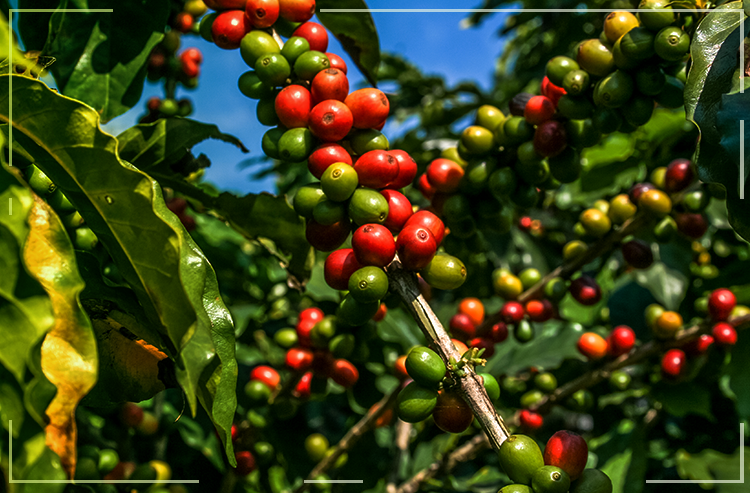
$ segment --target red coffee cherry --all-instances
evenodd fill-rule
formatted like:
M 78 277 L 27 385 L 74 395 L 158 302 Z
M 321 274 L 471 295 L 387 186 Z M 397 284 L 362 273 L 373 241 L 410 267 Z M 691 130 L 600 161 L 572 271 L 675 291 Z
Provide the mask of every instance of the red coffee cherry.
M 325 53 L 328 58 L 330 63 L 330 67 L 336 69 L 341 70 L 346 76 L 347 72 L 347 66 L 345 62 L 339 55 L 332 53 L 327 52 Z
M 325 143 L 315 149 L 308 159 L 308 168 L 315 178 L 320 179 L 325 171 L 331 164 L 341 162 L 349 165 L 353 164 L 351 157 L 344 147 L 338 144 L 332 143 Z
M 529 431 L 534 431 L 540 429 L 543 425 L 544 420 L 542 415 L 538 413 L 525 409 L 520 412 L 519 419 L 520 425 L 525 429 Z
M 352 127 L 353 118 L 351 112 L 347 106 L 340 101 L 334 100 L 326 100 L 316 105 L 310 113 L 308 124 L 311 132 L 317 137 L 325 142 L 335 142 L 343 139 L 348 134 Z
M 250 381 L 257 380 L 264 383 L 273 390 L 280 384 L 280 377 L 278 373 L 274 368 L 264 365 L 254 367 L 250 374 Z
M 549 81 L 548 77 L 545 76 L 542 81 L 541 86 L 541 91 L 543 95 L 550 99 L 555 106 L 556 107 L 560 98 L 564 95 L 567 94 L 564 88 L 557 86 L 553 84 Z
M 305 87 L 298 85 L 290 85 L 281 90 L 276 97 L 274 104 L 276 113 L 282 125 L 287 128 L 294 128 L 307 127 L 311 111 L 311 97 L 310 93 Z
M 126 427 L 130 427 L 132 428 L 138 426 L 143 420 L 144 412 L 142 408 L 135 403 L 131 402 L 126 402 L 120 410 L 120 420 Z
M 485 337 L 476 337 L 467 341 L 469 347 L 486 350 L 482 354 L 482 358 L 489 358 L 493 356 L 495 352 L 494 341 Z
M 385 189 L 380 192 L 385 197 L 388 202 L 389 212 L 387 217 L 383 225 L 389 229 L 393 234 L 397 234 L 403 227 L 406 222 L 413 214 L 412 206 L 407 197 L 395 190 Z
M 727 319 L 736 305 L 736 297 L 731 291 L 725 288 L 719 288 L 711 293 L 708 302 L 708 309 L 712 319 L 716 321 L 723 321 Z
M 400 355 L 397 359 L 394 365 L 394 369 L 396 376 L 400 378 L 405 379 L 409 378 L 408 371 L 407 373 L 405 365 L 406 359 L 406 355 Z
M 548 441 L 544 450 L 544 464 L 561 468 L 568 474 L 571 480 L 577 479 L 582 473 L 585 468 L 588 458 L 588 449 L 586 441 L 579 435 L 569 431 L 563 430 L 555 433 Z
M 249 451 L 239 451 L 235 453 L 235 457 L 237 464 L 235 471 L 234 471 L 236 475 L 241 476 L 246 476 L 255 470 L 256 464 L 254 457 Z
M 295 396 L 301 399 L 305 400 L 310 398 L 312 392 L 311 392 L 313 373 L 308 371 L 302 376 L 295 387 L 294 392 Z
M 179 12 L 175 17 L 173 24 L 174 29 L 180 32 L 185 33 L 189 32 L 193 26 L 194 22 L 194 18 L 190 13 L 186 12 Z
M 534 125 L 537 125 L 551 119 L 556 110 L 555 105 L 552 100 L 545 96 L 535 96 L 530 98 L 524 109 L 524 117 L 527 122 Z
M 288 367 L 296 371 L 304 371 L 312 367 L 313 359 L 313 352 L 308 349 L 295 347 L 289 349 L 286 354 L 285 362 Z
M 246 15 L 253 27 L 261 29 L 270 27 L 278 20 L 279 14 L 279 0 L 247 0 L 245 7 Z
M 362 267 L 355 255 L 352 248 L 343 249 L 337 250 L 329 254 L 325 261 L 324 268 L 324 277 L 326 282 L 331 288 L 339 290 L 348 290 L 348 280 L 354 272 Z
M 714 337 L 710 335 L 706 334 L 702 334 L 701 336 L 687 343 L 681 347 L 685 353 L 691 356 L 699 356 L 705 353 L 710 347 L 714 341 Z
M 610 356 L 617 357 L 621 355 L 626 354 L 635 346 L 636 338 L 634 331 L 628 326 L 623 325 L 615 327 L 607 339 L 608 347 L 608 353 Z
M 433 234 L 428 228 L 421 226 L 410 226 L 407 220 L 407 224 L 399 234 L 396 243 L 396 248 L 401 262 L 405 269 L 414 271 L 419 270 L 427 266 L 434 256 L 437 249 L 437 244 Z
M 668 164 L 665 176 L 665 191 L 672 193 L 681 191 L 688 187 L 693 182 L 695 175 L 691 161 L 687 159 L 675 159 Z
M 466 340 L 474 338 L 476 334 L 475 325 L 471 320 L 469 316 L 461 313 L 457 313 L 450 319 L 449 324 L 452 335 L 460 340 Z
M 214 20 L 211 27 L 213 41 L 219 47 L 225 49 L 235 49 L 239 48 L 242 38 L 251 30 L 251 26 L 246 17 L 244 10 L 228 10 L 218 14 Z
M 460 433 L 466 430 L 471 424 L 473 420 L 473 413 L 471 409 L 461 396 L 454 392 L 444 390 L 437 396 L 437 401 L 432 414 L 435 424 L 442 430 L 449 433 Z
M 716 343 L 721 346 L 732 346 L 736 344 L 737 340 L 737 333 L 734 327 L 728 323 L 724 322 L 721 322 L 714 325 L 712 329 L 712 334 Z
M 357 368 L 349 361 L 344 359 L 338 359 L 333 362 L 333 365 L 331 371 L 331 377 L 333 381 L 346 388 L 352 387 L 357 382 L 359 375 Z
M 158 110 L 158 109 L 161 105 L 161 99 L 155 96 L 148 99 L 147 104 L 147 108 L 150 112 L 154 112 Z M 185 202 L 185 205 L 187 205 L 187 202 Z M 169 208 L 169 203 L 167 205 Z
M 681 375 L 684 370 L 686 361 L 686 355 L 681 349 L 669 349 L 664 355 L 661 362 L 661 368 L 663 376 L 670 379 L 675 379 Z
M 507 301 L 503 306 L 501 310 L 501 315 L 506 324 L 514 324 L 519 322 L 524 319 L 525 312 L 523 306 L 519 302 L 513 301 Z
M 432 234 L 437 245 L 439 246 L 444 238 L 445 228 L 443 221 L 431 212 L 424 210 L 420 210 L 412 215 L 404 224 L 404 228 L 418 226 L 427 228 Z
M 422 174 L 419 178 L 416 185 L 418 189 L 422 194 L 425 199 L 430 200 L 434 197 L 436 191 L 432 185 L 430 184 L 426 174 Z
M 370 265 L 380 267 L 386 267 L 393 259 L 396 252 L 396 244 L 392 235 L 388 229 L 382 225 L 378 224 L 367 224 L 360 227 L 353 233 L 352 240 L 352 248 L 357 260 L 362 266 L 366 266 Z
M 443 158 L 439 158 L 432 161 L 428 166 L 426 172 L 429 181 L 433 188 L 438 192 L 451 193 L 457 190 L 461 180 L 464 175 L 464 169 L 457 163 L 451 160 Z
M 692 239 L 697 239 L 702 237 L 708 229 L 708 222 L 702 214 L 684 213 L 675 215 L 675 221 L 680 232 Z
M 373 321 L 378 322 L 382 321 L 385 317 L 388 311 L 387 306 L 385 303 L 381 303 L 379 308 L 375 315 L 372 318 Z
M 389 102 L 385 94 L 380 90 L 373 88 L 365 88 L 353 92 L 346 97 L 345 102 L 352 112 L 354 119 L 354 127 L 362 129 L 372 128 L 376 127 L 386 120 L 389 112 Z
M 299 316 L 299 320 L 309 320 L 317 322 L 323 319 L 325 315 L 321 309 L 316 307 L 308 308 L 300 312 Z
M 333 68 L 329 68 L 318 73 L 313 79 L 311 83 L 311 95 L 314 102 L 319 102 L 332 99 L 340 101 L 344 101 L 349 92 L 349 82 L 345 73 L 338 69 Z
M 552 315 L 552 306 L 548 300 L 531 300 L 526 303 L 525 310 L 531 320 L 537 322 L 544 322 L 550 319 Z
M 574 299 L 583 305 L 590 306 L 598 303 L 601 299 L 601 289 L 597 282 L 589 276 L 585 275 L 581 275 L 580 277 L 572 281 L 570 285 L 569 290 Z
M 315 0 L 279 0 L 280 16 L 285 19 L 292 22 L 305 22 L 311 18 L 315 12 Z
M 333 251 L 344 243 L 349 235 L 351 228 L 348 220 L 343 220 L 328 226 L 322 225 L 313 220 L 308 220 L 306 226 L 306 239 L 311 246 L 320 251 L 327 252 Z
M 385 187 L 399 175 L 398 162 L 395 157 L 385 150 L 375 150 L 364 153 L 354 164 L 354 167 L 357 172 L 360 185 L 375 189 L 380 189 Z
M 506 324 L 502 322 L 498 322 L 491 327 L 489 335 L 493 342 L 498 343 L 502 343 L 508 338 L 509 332 Z
M 314 51 L 325 52 L 328 46 L 329 39 L 328 34 L 325 28 L 319 24 L 314 22 L 306 22 L 298 26 L 291 36 L 301 37 L 307 40 L 310 45 L 310 50 Z
M 182 52 L 180 56 L 181 60 L 188 60 L 198 65 L 202 64 L 203 59 L 202 54 L 200 50 L 196 48 L 189 48 Z
M 637 204 L 642 194 L 649 190 L 655 189 L 656 188 L 653 184 L 644 182 L 645 183 L 637 183 L 632 186 L 628 194 L 630 199 L 633 204 Z
M 577 344 L 577 349 L 590 360 L 597 360 L 602 358 L 608 353 L 608 342 L 601 336 L 593 332 L 587 332 L 582 334 Z
M 388 188 L 395 189 L 400 189 L 412 184 L 413 181 L 417 173 L 417 163 L 408 153 L 402 150 L 393 150 L 389 153 L 395 157 L 399 165 L 399 172 L 397 176 L 388 186 Z
M 535 131 L 533 139 L 534 148 L 536 152 L 545 157 L 553 157 L 561 153 L 567 147 L 567 136 L 564 124 L 555 120 L 548 120 L 538 125 Z

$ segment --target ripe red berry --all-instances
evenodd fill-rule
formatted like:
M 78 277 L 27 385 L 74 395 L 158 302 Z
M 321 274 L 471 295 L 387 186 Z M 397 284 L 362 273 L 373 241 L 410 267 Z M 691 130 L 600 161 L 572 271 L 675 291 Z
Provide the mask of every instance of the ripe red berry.
M 669 349 L 664 355 L 661 362 L 661 369 L 664 376 L 668 378 L 675 378 L 679 377 L 685 368 L 686 356 L 682 350 L 678 349 Z
M 683 351 L 687 354 L 691 356 L 699 356 L 705 353 L 710 347 L 713 344 L 714 340 L 713 336 L 706 334 L 702 334 L 701 336 L 689 342 L 682 346 Z
M 142 408 L 136 404 L 132 402 L 126 402 L 122 407 L 120 411 L 120 419 L 123 424 L 127 427 L 131 427 L 132 428 L 138 426 L 143 420 L 144 412 Z
M 555 105 L 552 100 L 545 96 L 533 96 L 527 103 L 524 109 L 524 117 L 527 122 L 534 125 L 540 124 L 552 118 L 555 112 Z
M 308 124 L 311 132 L 317 137 L 325 142 L 334 142 L 344 139 L 351 129 L 353 120 L 351 112 L 345 104 L 337 100 L 327 100 L 317 104 L 310 113 Z
M 308 220 L 305 233 L 308 243 L 316 249 L 320 251 L 327 252 L 334 250 L 343 244 L 349 236 L 350 230 L 350 225 L 348 220 L 343 220 L 328 226 L 322 225 L 313 220 Z
M 428 166 L 426 172 L 429 182 L 437 192 L 452 193 L 458 189 L 460 182 L 464 175 L 464 170 L 457 162 L 444 158 L 439 158 L 432 161 Z
M 299 316 L 299 320 L 311 320 L 315 322 L 319 321 L 323 319 L 325 315 L 321 309 L 316 307 L 308 308 L 300 312 Z
M 434 188 L 429 182 L 428 178 L 426 174 L 422 174 L 419 178 L 416 185 L 418 189 L 422 194 L 425 199 L 430 200 L 434 197 L 436 191 Z
M 325 171 L 331 164 L 340 162 L 350 165 L 353 163 L 350 155 L 341 145 L 333 143 L 325 143 L 315 149 L 308 159 L 308 168 L 315 178 L 320 179 Z
M 397 234 L 403 227 L 406 222 L 413 214 L 412 206 L 407 197 L 395 190 L 385 189 L 380 192 L 385 197 L 388 202 L 389 212 L 387 217 L 383 225 L 389 229 L 393 234 Z
M 420 210 L 411 216 L 404 225 L 404 228 L 418 226 L 427 228 L 432 234 L 438 247 L 441 243 L 445 233 L 445 226 L 441 219 L 431 212 L 424 210 Z
M 597 282 L 589 276 L 585 275 L 581 275 L 580 277 L 571 282 L 569 290 L 574 299 L 583 305 L 590 306 L 598 303 L 601 299 L 601 289 Z
M 359 377 L 358 371 L 352 363 L 344 359 L 338 359 L 333 362 L 331 377 L 333 381 L 346 388 L 353 386 L 357 381 Z
M 180 56 L 181 60 L 189 60 L 198 65 L 202 63 L 203 59 L 202 54 L 200 50 L 196 48 L 189 48 L 182 52 Z
M 505 341 L 508 337 L 509 332 L 506 324 L 502 322 L 498 322 L 492 326 L 489 335 L 493 342 L 497 343 L 501 343 Z
M 311 350 L 303 348 L 294 347 L 289 349 L 286 354 L 285 362 L 288 367 L 296 371 L 304 371 L 310 368 L 313 362 L 313 354 Z
M 638 204 L 639 199 L 642 194 L 649 190 L 657 188 L 651 183 L 644 182 L 642 183 L 637 183 L 632 186 L 628 194 L 630 199 L 633 204 Z
M 398 176 L 399 169 L 398 160 L 387 151 L 383 150 L 373 150 L 361 155 L 354 164 L 359 180 L 359 184 L 363 186 L 375 189 L 380 189 L 385 187 Z
M 274 105 L 276 113 L 282 125 L 287 128 L 298 128 L 307 126 L 311 111 L 311 98 L 310 93 L 305 87 L 298 85 L 290 85 L 281 90 L 276 97 Z
M 325 52 L 328 46 L 329 41 L 327 32 L 325 28 L 319 24 L 314 22 L 306 22 L 297 27 L 293 33 L 293 36 L 297 37 L 301 37 L 307 40 L 310 45 L 310 50 L 314 51 Z
M 261 29 L 270 27 L 278 20 L 279 14 L 279 0 L 247 0 L 245 7 L 245 11 L 248 18 L 253 27 Z
M 552 315 L 552 306 L 548 300 L 531 300 L 526 303 L 525 310 L 531 320 L 537 322 L 544 322 L 550 319 Z
M 315 0 L 279 0 L 280 16 L 285 19 L 292 22 L 304 22 L 312 18 L 315 12 Z
M 519 302 L 513 301 L 507 301 L 503 306 L 501 310 L 501 315 L 506 324 L 512 324 L 520 322 L 524 318 L 525 312 L 523 306 Z
M 250 380 L 256 380 L 260 381 L 264 383 L 273 390 L 279 385 L 280 381 L 280 377 L 278 373 L 274 368 L 265 365 L 261 365 L 254 368 L 250 373 Z
M 406 359 L 406 355 L 400 355 L 397 359 L 394 365 L 394 369 L 396 374 L 399 378 L 405 379 L 409 378 L 408 372 L 406 370 L 405 363 Z
M 331 99 L 337 100 L 343 102 L 348 94 L 349 90 L 349 82 L 345 73 L 338 69 L 333 68 L 329 68 L 318 73 L 313 79 L 311 83 L 311 95 L 315 103 Z
M 194 22 L 194 18 L 190 13 L 186 12 L 179 12 L 175 17 L 173 24 L 174 29 L 180 32 L 185 33 L 189 32 L 193 26 Z
M 608 345 L 608 355 L 615 357 L 628 353 L 634 347 L 636 340 L 635 332 L 629 327 L 623 325 L 615 327 L 607 339 Z
M 393 150 L 389 153 L 395 157 L 399 165 L 399 172 L 397 176 L 388 186 L 388 188 L 395 189 L 400 189 L 412 184 L 417 173 L 417 163 L 408 153 L 402 150 Z
M 244 10 L 228 10 L 218 14 L 211 25 L 212 37 L 215 44 L 221 48 L 226 49 L 235 49 L 239 48 L 242 38 L 251 30 L 251 26 L 246 17 Z
M 579 435 L 569 431 L 564 430 L 554 433 L 545 446 L 544 455 L 544 464 L 561 468 L 568 474 L 571 480 L 577 479 L 582 473 L 585 468 L 588 458 L 588 449 L 586 441 Z
M 386 267 L 393 259 L 396 252 L 396 245 L 393 236 L 387 228 L 382 225 L 376 224 L 367 224 L 360 227 L 353 233 L 352 240 L 352 248 L 358 262 L 363 266 L 370 265 L 380 267 Z
M 326 282 L 331 288 L 339 290 L 348 290 L 348 280 L 354 272 L 362 267 L 355 255 L 352 248 L 343 249 L 337 250 L 329 254 L 324 263 L 324 278 Z
M 385 317 L 388 311 L 387 307 L 385 303 L 381 303 L 379 308 L 375 315 L 372 318 L 373 321 L 378 322 L 382 321 Z
M 691 161 L 687 159 L 675 159 L 668 164 L 665 176 L 665 190 L 671 193 L 678 192 L 688 187 L 692 182 L 694 178 L 694 173 Z
M 256 469 L 256 465 L 255 460 L 253 455 L 248 451 L 239 451 L 235 453 L 235 458 L 237 462 L 237 466 L 235 470 L 235 474 L 239 476 L 246 476 Z
M 520 412 L 519 419 L 520 425 L 525 429 L 530 431 L 534 431 L 540 429 L 543 425 L 544 420 L 542 415 L 538 413 L 525 409 Z
M 518 223 L 518 227 L 524 231 L 526 231 L 530 230 L 533 221 L 531 217 L 527 216 L 524 216 L 519 219 Z
M 185 76 L 189 78 L 194 78 L 200 76 L 200 67 L 194 62 L 190 60 L 181 59 L 181 69 Z
M 495 352 L 494 341 L 485 337 L 475 337 L 475 338 L 468 340 L 467 343 L 469 347 L 480 349 L 485 349 L 484 353 L 482 354 L 482 358 L 489 358 L 493 356 Z
M 601 336 L 593 332 L 587 332 L 582 334 L 577 344 L 577 349 L 590 360 L 595 360 L 603 358 L 608 353 L 608 342 Z
M 712 292 L 708 301 L 708 309 L 712 319 L 716 321 L 723 321 L 727 319 L 736 305 L 736 298 L 732 291 L 725 288 L 719 288 Z
M 298 382 L 294 389 L 295 396 L 301 399 L 309 399 L 311 395 L 311 386 L 312 382 L 313 374 L 312 372 L 305 372 Z
M 567 136 L 565 128 L 561 122 L 554 120 L 548 120 L 538 125 L 535 131 L 533 139 L 534 148 L 536 152 L 545 157 L 553 157 L 561 153 L 567 147 Z
M 434 256 L 437 249 L 437 244 L 431 231 L 425 227 L 421 226 L 410 226 L 407 220 L 407 224 L 399 234 L 396 243 L 396 248 L 401 262 L 405 269 L 410 270 L 419 270 L 427 266 Z
M 542 94 L 550 99 L 556 107 L 560 98 L 567 93 L 564 88 L 555 85 L 551 83 L 547 77 L 545 76 L 542 81 L 541 86 L 541 90 Z
M 341 70 L 346 76 L 347 72 L 347 66 L 345 62 L 339 55 L 332 53 L 327 52 L 325 53 L 328 58 L 330 63 L 330 67 L 336 69 Z
M 432 413 L 435 424 L 442 430 L 449 433 L 460 433 L 466 430 L 471 424 L 474 417 L 471 409 L 461 396 L 454 392 L 444 390 L 437 396 L 437 401 Z
M 471 320 L 469 316 L 461 313 L 457 313 L 450 319 L 449 324 L 452 335 L 460 340 L 465 340 L 474 338 L 476 334 L 475 325 Z
M 702 214 L 694 213 L 684 213 L 675 215 L 675 221 L 680 232 L 692 239 L 697 239 L 702 237 L 708 229 L 708 222 Z
M 714 325 L 712 329 L 712 334 L 716 343 L 721 346 L 732 346 L 736 344 L 737 340 L 737 333 L 734 327 L 728 323 L 724 322 L 721 322 Z
M 346 97 L 345 104 L 351 109 L 354 119 L 354 127 L 362 129 L 374 128 L 386 120 L 389 112 L 389 102 L 385 94 L 380 90 L 373 88 L 365 88 L 353 92 Z

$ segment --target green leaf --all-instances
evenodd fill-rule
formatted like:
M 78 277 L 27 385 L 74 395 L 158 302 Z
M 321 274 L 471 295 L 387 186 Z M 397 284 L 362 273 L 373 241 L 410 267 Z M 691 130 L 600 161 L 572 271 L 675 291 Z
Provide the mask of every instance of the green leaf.
M 0 416 L 3 428 L 7 431 L 9 427 L 9 421 L 13 421 L 15 426 L 13 430 L 13 437 L 18 438 L 25 418 L 25 411 L 22 398 L 16 387 L 8 383 L 0 383 Z
M 681 448 L 675 455 L 675 462 L 678 473 L 681 478 L 688 479 L 698 482 L 705 489 L 711 489 L 715 487 L 718 493 L 739 493 L 747 490 L 746 484 L 738 483 L 711 484 L 707 481 L 739 481 L 741 473 L 741 469 L 740 448 L 732 455 L 723 454 L 711 449 L 706 449 L 697 454 L 691 454 Z M 744 453 L 745 459 L 745 477 L 750 471 L 750 448 L 745 447 Z
M 163 37 L 169 11 L 169 2 L 165 0 L 138 0 L 126 2 L 117 2 L 113 0 L 90 2 L 86 0 L 63 0 L 59 7 L 76 9 L 91 8 L 111 8 L 114 12 L 55 12 L 50 19 L 50 32 L 43 51 L 44 55 L 54 57 L 57 61 L 50 67 L 61 93 L 84 102 L 95 108 L 104 123 L 125 112 L 139 102 L 142 93 L 146 72 L 146 64 L 151 51 Z
M 731 360 L 727 367 L 726 371 L 729 376 L 729 386 L 735 394 L 737 398 L 737 410 L 740 418 L 747 420 L 750 419 L 750 373 L 747 367 L 747 362 L 750 357 L 750 334 L 746 329 L 745 331 L 739 331 L 737 345 L 733 348 Z
M 176 361 L 178 380 L 185 393 L 192 412 L 196 412 L 197 396 L 203 371 L 217 356 L 215 332 L 223 337 L 231 330 L 231 318 L 217 290 L 214 270 L 179 221 L 166 207 L 159 185 L 145 174 L 118 158 L 115 139 L 100 130 L 97 112 L 76 101 L 55 93 L 40 82 L 13 76 L 13 120 L 14 136 L 26 150 L 32 154 L 36 163 L 68 197 L 105 246 L 128 283 L 132 287 L 150 322 L 136 335 L 161 349 Z M 0 78 L 0 120 L 8 121 L 9 102 L 7 96 L 9 75 Z M 208 390 L 222 392 L 213 399 L 231 404 L 234 394 L 226 394 L 227 385 L 223 383 Z M 231 425 L 222 414 L 220 426 L 227 429 Z M 61 114 L 66 118 L 67 126 L 58 126 Z M 224 364 L 226 354 L 218 356 Z M 214 409 L 207 409 L 210 416 Z
M 377 70 L 380 63 L 380 48 L 378 34 L 370 12 L 351 12 L 345 13 L 321 12 L 322 9 L 364 9 L 368 8 L 364 0 L 318 0 L 316 4 L 318 9 L 317 16 L 321 22 L 341 43 L 344 49 L 351 57 L 364 76 L 374 87 L 377 83 Z
M 33 442 L 35 457 L 25 468 L 20 471 L 14 468 L 14 480 L 54 480 L 63 481 L 67 479 L 64 473 L 58 456 L 52 451 L 44 445 L 44 441 L 38 438 L 44 435 L 39 434 Z M 62 493 L 66 486 L 64 483 L 32 484 L 22 484 L 18 491 L 25 493 Z
M 424 343 L 424 337 L 412 318 L 405 310 L 391 310 L 389 309 L 384 319 L 377 324 L 377 334 L 383 341 L 401 344 L 404 353 L 413 347 Z
M 652 394 L 654 398 L 662 403 L 666 412 L 675 416 L 681 417 L 691 414 L 703 416 L 712 421 L 715 419 L 711 411 L 711 392 L 707 389 L 693 382 L 684 382 L 677 384 L 665 384 L 661 383 L 656 385 L 652 388 Z
M 649 290 L 657 301 L 669 310 L 677 310 L 680 304 L 686 295 L 688 286 L 688 277 L 676 270 L 666 266 L 663 262 L 656 262 L 647 269 L 636 271 L 633 275 L 636 282 L 643 287 Z

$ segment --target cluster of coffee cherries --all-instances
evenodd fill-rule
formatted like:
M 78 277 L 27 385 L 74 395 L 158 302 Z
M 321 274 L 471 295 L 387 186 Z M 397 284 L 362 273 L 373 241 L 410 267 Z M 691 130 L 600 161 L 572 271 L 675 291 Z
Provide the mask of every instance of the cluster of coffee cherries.
M 519 434 L 511 435 L 501 446 L 498 452 L 499 461 L 513 483 L 500 489 L 498 493 L 610 493 L 614 490 L 610 478 L 601 470 L 585 467 L 588 460 L 588 447 L 586 441 L 578 434 L 565 430 L 554 433 L 547 442 L 543 453 L 535 440 L 528 436 Z
M 472 424 L 474 416 L 471 408 L 455 389 L 450 387 L 446 365 L 436 352 L 425 346 L 418 346 L 411 349 L 405 357 L 396 362 L 397 373 L 406 372 L 407 379 L 397 398 L 397 414 L 400 419 L 409 423 L 420 422 L 432 416 L 435 426 L 448 433 L 462 433 Z M 501 392 L 497 381 L 492 375 L 485 373 L 478 373 L 491 400 L 497 400 Z M 467 347 L 461 343 L 456 345 L 458 352 L 466 356 Z
M 482 356 L 486 358 L 491 358 L 495 351 L 495 345 L 504 342 L 508 336 L 508 329 L 506 323 L 498 322 L 480 333 L 476 332 L 478 327 L 482 327 L 485 319 L 485 307 L 479 298 L 463 298 L 459 303 L 457 313 L 450 318 L 449 325 L 451 335 L 471 348 L 484 349 Z

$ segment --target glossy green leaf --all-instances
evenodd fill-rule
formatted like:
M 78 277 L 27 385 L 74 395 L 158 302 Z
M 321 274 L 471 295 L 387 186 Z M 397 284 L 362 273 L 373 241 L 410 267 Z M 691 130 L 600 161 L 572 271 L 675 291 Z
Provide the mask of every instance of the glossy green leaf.
M 139 102 L 146 74 L 146 64 L 152 49 L 163 37 L 169 11 L 169 2 L 165 0 L 138 0 L 126 2 L 118 2 L 111 0 L 92 2 L 85 0 L 62 0 L 60 8 L 80 9 L 85 8 L 113 9 L 113 12 L 56 12 L 51 16 L 49 35 L 43 50 L 44 55 L 54 57 L 57 61 L 50 67 L 61 93 L 85 102 L 97 110 L 104 123 L 123 113 Z
M 703 416 L 710 420 L 714 420 L 711 410 L 711 394 L 709 390 L 695 383 L 687 382 L 678 384 L 657 384 L 652 389 L 652 394 L 655 399 L 661 402 L 667 412 L 672 415 L 682 417 L 691 414 Z
M 118 158 L 116 148 L 116 140 L 99 129 L 99 118 L 94 110 L 49 89 L 40 82 L 13 76 L 13 135 L 34 158 L 36 163 L 65 193 L 100 239 L 135 293 L 149 319 L 148 329 L 136 334 L 165 352 L 176 361 L 178 381 L 185 392 L 191 410 L 195 414 L 201 374 L 216 356 L 212 332 L 217 331 L 224 335 L 230 332 L 231 320 L 216 287 L 215 275 L 209 263 L 174 214 L 166 208 L 159 185 L 145 174 Z M 0 95 L 0 120 L 8 121 L 8 97 Z M 9 76 L 0 77 L 0 92 L 7 96 Z M 231 404 L 235 389 L 230 394 L 215 395 L 215 399 Z M 221 418 L 220 426 L 228 430 L 232 423 Z M 61 127 L 56 123 L 61 116 L 67 120 L 67 126 Z
M 316 4 L 317 8 L 317 16 L 321 23 L 341 42 L 342 46 L 351 57 L 366 79 L 375 87 L 377 80 L 377 70 L 380 63 L 380 48 L 378 34 L 370 12 L 322 12 L 323 9 L 368 9 L 364 0 L 318 0 Z
M 747 105 L 748 100 L 744 94 L 739 94 L 740 74 L 741 69 L 737 56 L 738 47 L 750 28 L 750 23 L 744 22 L 745 33 L 740 33 L 740 22 L 745 16 L 741 2 L 735 1 L 721 6 L 706 15 L 697 28 L 691 44 L 692 67 L 688 75 L 685 94 L 687 117 L 698 125 L 701 135 L 696 154 L 696 164 L 700 178 L 705 182 L 722 184 L 727 190 L 727 205 L 730 224 L 745 239 L 750 238 L 750 215 L 739 197 L 740 189 L 745 190 L 750 166 L 745 162 L 745 176 L 739 176 L 739 165 L 740 121 L 744 114 L 737 106 Z M 750 128 L 746 123 L 745 137 L 750 138 Z M 749 85 L 745 77 L 745 86 Z
M 639 270 L 634 273 L 634 278 L 637 283 L 643 287 L 649 290 L 657 301 L 669 310 L 677 310 L 680 304 L 686 295 L 688 286 L 688 278 L 685 274 L 667 266 L 662 262 L 656 262 L 647 269 Z
M 739 453 L 739 449 L 732 455 L 724 454 L 711 449 L 705 449 L 696 454 L 691 454 L 681 448 L 675 455 L 675 464 L 680 477 L 698 482 L 703 488 L 708 489 L 715 486 L 717 493 L 738 493 L 746 491 L 746 485 L 738 482 L 719 484 L 708 482 L 717 480 L 722 481 L 739 481 L 741 474 L 741 467 L 745 467 L 745 478 L 750 472 L 750 448 L 744 447 L 745 462 L 743 466 Z
M 18 389 L 9 383 L 0 383 L 0 418 L 3 428 L 8 432 L 10 420 L 14 423 L 13 433 L 13 437 L 17 438 L 23 425 L 25 417 L 25 411 L 21 395 Z

